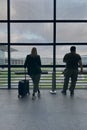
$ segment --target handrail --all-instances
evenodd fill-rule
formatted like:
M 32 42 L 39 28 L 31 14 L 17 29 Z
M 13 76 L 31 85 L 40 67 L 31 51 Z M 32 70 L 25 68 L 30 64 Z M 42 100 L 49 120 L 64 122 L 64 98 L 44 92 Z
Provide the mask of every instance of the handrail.
M 53 85 L 52 87 L 52 83 L 54 85 L 55 83 L 56 88 L 61 88 L 63 87 L 64 77 L 63 73 L 62 73 L 64 69 L 63 67 L 63 69 L 61 68 L 56 69 L 56 70 L 55 74 L 53 75 L 53 73 L 52 69 L 48 69 L 46 68 L 42 70 L 41 78 L 40 83 L 40 87 L 43 88 L 48 88 L 52 89 Z M 24 73 L 25 75 L 24 69 L 12 69 L 11 72 L 11 87 L 13 88 L 17 88 L 18 86 L 18 81 L 24 79 Z M 85 68 L 84 67 L 82 74 L 79 70 L 78 80 L 77 81 L 76 87 L 79 88 L 87 88 L 87 69 Z M 8 83 L 8 72 L 7 74 L 8 70 L 6 68 L 6 70 L 4 69 L 0 71 L 0 88 L 5 87 L 7 87 Z M 30 82 L 30 86 L 32 89 L 32 82 L 31 78 L 27 75 L 27 79 L 29 78 Z M 54 75 L 57 76 L 55 78 Z M 53 79 L 54 78 L 54 81 Z
M 28 72 L 20 71 L 15 71 L 15 74 L 19 74 L 20 75 L 24 74 L 28 74 Z M 48 74 L 48 72 L 46 71 L 42 71 L 41 75 L 42 74 Z

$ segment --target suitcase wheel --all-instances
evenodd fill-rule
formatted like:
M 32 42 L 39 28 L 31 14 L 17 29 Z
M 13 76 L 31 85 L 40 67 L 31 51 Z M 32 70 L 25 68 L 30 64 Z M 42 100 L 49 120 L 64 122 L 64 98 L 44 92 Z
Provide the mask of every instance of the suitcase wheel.
M 20 95 L 18 95 L 18 98 L 20 98 Z
M 25 96 L 18 95 L 18 98 L 23 98 Z

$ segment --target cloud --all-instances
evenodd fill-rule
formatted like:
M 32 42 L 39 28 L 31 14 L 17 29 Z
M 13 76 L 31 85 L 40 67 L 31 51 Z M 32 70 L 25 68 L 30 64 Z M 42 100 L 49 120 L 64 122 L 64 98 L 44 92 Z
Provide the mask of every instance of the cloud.
M 51 23 L 47 24 L 49 23 L 26 23 L 20 24 L 22 23 L 18 24 L 20 23 L 16 24 L 18 23 L 14 24 L 11 24 L 11 38 L 12 36 L 11 43 L 12 41 L 15 42 L 19 43 L 22 42 L 34 43 L 32 42 L 39 43 L 37 42 L 41 43 L 45 43 L 43 42 L 49 43 L 51 42 L 52 44 L 53 38 L 53 25 Z M 19 37 L 18 39 L 14 39 L 14 36 Z
M 0 41 L 1 43 L 5 42 L 6 44 L 7 40 L 7 28 L 6 23 L 0 23 Z
M 48 1 L 46 0 L 31 0 L 33 1 L 29 0 L 11 0 L 11 19 L 52 19 L 53 17 L 53 11 L 52 13 L 53 9 L 53 4 L 52 6 L 53 0 Z
M 59 0 L 58 2 L 57 0 L 57 13 L 58 11 L 57 15 L 57 19 L 87 19 L 87 12 L 86 14 L 87 10 L 87 1 L 86 0 L 82 1 L 84 0 L 65 0 L 67 1 L 63 0 Z
M 6 20 L 7 18 L 7 0 L 0 0 L 0 20 Z
M 87 24 L 85 23 L 64 23 L 60 24 L 61 23 L 57 24 L 57 42 L 87 42 Z

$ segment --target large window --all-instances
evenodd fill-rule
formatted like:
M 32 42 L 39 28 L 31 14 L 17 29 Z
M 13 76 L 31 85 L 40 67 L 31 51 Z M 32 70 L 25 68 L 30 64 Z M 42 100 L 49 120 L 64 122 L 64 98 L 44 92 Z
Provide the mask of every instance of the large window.
M 0 23 L 0 43 L 7 43 L 7 23 Z
M 85 0 L 59 0 L 55 1 L 57 2 L 56 6 L 57 4 L 57 12 L 56 16 L 57 14 L 57 19 L 68 20 L 66 19 L 71 20 L 86 20 L 87 18 L 87 12 L 86 14 L 87 10 L 87 1 Z
M 82 42 L 80 43 L 85 42 L 87 41 L 87 35 L 86 37 L 87 31 L 87 23 L 78 23 L 80 22 L 76 23 L 71 22 L 73 23 L 66 22 L 68 23 L 57 23 L 56 29 L 56 33 L 57 37 L 56 35 L 57 41 L 57 43 L 73 43 L 80 42 L 78 43 Z
M 1 73 L 0 79 L 1 77 L 0 84 L 0 88 L 12 88 L 16 87 L 17 89 L 17 84 L 20 79 L 25 77 L 20 75 L 16 75 L 16 73 L 15 72 L 19 70 L 22 71 L 24 70 L 24 64 L 25 58 L 27 54 L 31 53 L 31 48 L 35 46 L 37 49 L 38 53 L 41 57 L 42 66 L 42 70 L 46 70 L 50 73 L 47 75 L 42 75 L 41 80 L 41 87 L 45 87 L 52 88 L 52 73 L 56 71 L 56 79 L 55 77 L 56 87 L 58 88 L 62 85 L 58 84 L 60 83 L 59 79 L 61 73 L 59 74 L 57 73 L 61 71 L 62 72 L 65 66 L 63 62 L 63 57 L 65 53 L 69 52 L 69 48 L 74 44 L 77 48 L 77 52 L 82 56 L 82 60 L 85 67 L 87 64 L 87 51 L 86 53 L 87 47 L 87 4 L 86 0 L 0 0 L 0 75 Z M 32 83 L 31 81 L 31 85 L 32 87 Z M 86 79 L 83 80 L 86 81 Z
M 40 43 L 46 43 L 44 44 L 49 43 L 53 43 L 53 24 L 51 23 L 14 23 L 12 24 L 11 25 L 11 42 L 14 43 L 37 43 L 35 44 Z
M 11 19 L 14 20 L 52 20 L 53 18 L 53 0 L 35 0 L 37 1 L 33 0 L 11 0 L 11 6 L 10 4 L 11 10 Z
M 7 20 L 7 0 L 0 0 L 0 20 Z
M 18 45 L 16 46 L 11 46 L 11 48 L 12 48 L 17 51 L 12 51 L 11 54 L 11 65 L 23 65 L 25 60 L 26 56 L 31 53 L 31 49 L 34 47 L 37 47 L 37 51 L 41 58 L 41 61 L 42 65 L 53 65 L 53 47 L 51 46 L 44 46 L 46 45 L 42 46 L 38 45 L 40 46 L 30 46 L 26 45 L 28 46 L 23 45 L 19 46 Z M 19 61 L 21 62 L 16 62 Z

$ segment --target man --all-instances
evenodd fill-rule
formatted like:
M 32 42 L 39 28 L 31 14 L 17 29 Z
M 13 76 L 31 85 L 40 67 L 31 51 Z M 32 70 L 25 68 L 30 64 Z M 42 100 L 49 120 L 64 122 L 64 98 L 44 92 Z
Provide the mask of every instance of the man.
M 66 63 L 66 69 L 64 71 L 64 84 L 62 92 L 62 94 L 66 95 L 66 92 L 68 88 L 69 79 L 71 78 L 71 82 L 69 90 L 70 90 L 70 95 L 73 96 L 74 94 L 74 90 L 75 88 L 78 75 L 78 65 L 80 65 L 81 72 L 81 74 L 83 70 L 81 56 L 80 55 L 76 53 L 76 47 L 74 46 L 73 45 L 70 49 L 70 53 L 68 53 L 64 56 L 63 61 L 64 62 Z

